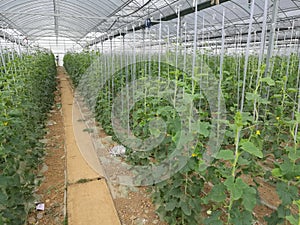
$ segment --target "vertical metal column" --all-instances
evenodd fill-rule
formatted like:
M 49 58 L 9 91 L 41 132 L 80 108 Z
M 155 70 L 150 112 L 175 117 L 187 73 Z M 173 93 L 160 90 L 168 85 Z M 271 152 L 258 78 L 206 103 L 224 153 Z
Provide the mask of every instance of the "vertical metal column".
M 253 19 L 254 14 L 255 0 L 252 0 L 251 9 L 250 19 L 248 32 L 247 41 L 246 49 L 245 60 L 244 66 L 243 79 L 242 94 L 241 99 L 240 112 L 244 112 L 243 111 L 245 96 L 245 91 L 246 83 L 247 71 L 248 67 L 249 53 L 251 38 L 252 29 Z
M 269 39 L 267 55 L 266 61 L 266 65 L 265 74 L 263 75 L 267 76 L 270 65 L 270 59 L 271 59 L 274 47 L 274 41 L 275 31 L 277 23 L 278 8 L 279 4 L 279 0 L 274 0 L 273 4 L 272 13 L 272 17 L 271 30 Z
M 158 77 L 159 81 L 161 77 L 161 62 L 162 46 L 162 27 L 161 18 L 162 16 L 160 15 L 159 31 L 159 46 L 158 61 Z

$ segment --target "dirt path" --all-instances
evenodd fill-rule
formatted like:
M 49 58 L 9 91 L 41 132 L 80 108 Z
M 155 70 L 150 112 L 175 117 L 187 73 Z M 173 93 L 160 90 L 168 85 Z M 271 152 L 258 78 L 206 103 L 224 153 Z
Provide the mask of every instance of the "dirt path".
M 67 154 L 66 156 L 67 164 L 67 205 L 68 225 L 87 225 L 91 224 L 108 225 L 119 225 L 120 223 L 112 198 L 105 179 L 89 166 L 84 159 L 81 154 L 76 143 L 73 129 L 76 130 L 76 128 L 72 122 L 73 112 L 73 95 L 72 90 L 65 74 L 64 70 L 61 66 L 58 70 L 58 77 L 60 81 L 61 89 L 62 108 L 64 121 L 66 150 Z
M 134 187 L 126 185 L 122 185 L 118 182 L 117 175 L 121 172 L 126 172 L 119 168 L 118 163 L 114 163 L 109 160 L 115 157 L 109 154 L 109 152 L 112 147 L 118 145 L 113 139 L 112 136 L 108 136 L 101 127 L 95 120 L 94 115 L 89 109 L 86 104 L 83 97 L 78 93 L 74 94 L 75 101 L 73 102 L 78 106 L 73 108 L 73 119 L 74 133 L 78 148 L 90 166 L 101 175 L 105 175 L 107 181 L 122 225 L 165 225 L 167 224 L 161 221 L 155 211 L 155 207 L 152 203 L 150 196 L 150 189 L 146 187 Z M 81 131 L 85 129 L 85 133 Z M 87 140 L 91 140 L 90 144 Z

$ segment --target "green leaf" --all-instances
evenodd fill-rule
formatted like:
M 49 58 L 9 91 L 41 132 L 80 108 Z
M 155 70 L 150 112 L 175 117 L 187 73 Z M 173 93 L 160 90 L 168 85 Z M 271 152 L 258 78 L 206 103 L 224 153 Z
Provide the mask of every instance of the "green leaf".
M 297 123 L 300 123 L 300 113 L 299 112 L 295 112 L 295 115 Z
M 208 166 L 207 165 L 205 162 L 205 161 L 200 160 L 199 163 L 198 171 L 202 173 L 202 172 L 206 171 Z
M 276 177 L 280 177 L 283 176 L 282 173 L 281 169 L 279 168 L 274 168 L 272 171 L 272 176 Z
M 173 217 L 168 215 L 164 215 L 166 216 L 161 216 L 162 220 L 164 220 L 168 223 L 166 224 L 175 224 L 176 222 L 176 218 Z
M 282 98 L 282 95 L 280 94 L 273 94 L 275 95 L 271 96 L 271 100 L 273 98 Z
M 222 183 L 215 185 L 204 200 L 204 201 L 208 202 L 206 201 L 222 202 L 226 199 L 226 195 L 225 194 L 226 188 L 224 184 Z
M 298 194 L 298 188 L 294 186 L 290 186 L 286 183 L 282 182 L 278 182 L 276 186 L 276 190 L 278 194 L 280 199 L 281 199 L 283 205 L 288 205 L 292 203 L 293 201 L 299 197 Z
M 208 137 L 209 135 L 209 130 L 210 124 L 207 122 L 200 122 L 199 127 L 199 133 L 205 137 Z
M 210 132 L 209 130 L 210 126 L 210 123 L 206 122 L 202 122 L 198 121 L 194 123 L 193 122 L 191 127 L 192 131 L 196 132 L 204 136 L 204 137 L 208 137 Z
M 290 208 L 285 206 L 286 205 L 280 204 L 277 208 L 277 214 L 278 218 L 283 218 L 284 220 L 286 216 L 291 214 L 291 210 Z
M 231 177 L 228 177 L 224 183 L 228 190 L 231 190 L 229 189 L 233 188 L 234 184 L 234 177 L 230 176 Z
M 172 136 L 172 141 L 176 143 L 177 143 L 178 139 L 179 141 L 181 136 L 181 131 L 177 131 L 175 135 L 176 136 Z
M 287 88 L 287 91 L 293 93 L 297 93 L 298 91 L 298 89 L 296 88 Z
M 241 148 L 245 151 L 257 157 L 262 158 L 263 156 L 263 155 L 262 151 L 255 146 L 252 142 L 247 141 L 245 142 L 244 142 L 240 145 L 242 146 Z
M 7 199 L 8 199 L 8 197 L 4 192 L 0 191 L 0 202 L 1 204 L 5 204 Z
M 214 211 L 210 217 L 206 218 L 205 217 L 204 224 L 205 225 L 221 225 L 223 224 L 221 220 L 220 221 L 221 212 L 219 211 Z
M 0 186 L 6 186 L 9 178 L 5 176 L 0 175 Z
M 249 92 L 246 92 L 246 99 L 249 101 L 254 101 L 254 100 L 259 98 L 260 96 L 257 94 Z
M 275 84 L 275 82 L 272 78 L 268 77 L 264 77 L 266 78 L 261 78 L 262 83 L 263 82 L 265 82 L 270 86 L 274 86 Z
M 300 157 L 300 149 L 295 149 L 292 147 L 288 147 L 285 149 L 289 152 L 288 155 L 289 159 L 293 161 L 295 161 L 299 159 Z
M 256 197 L 256 191 L 253 187 L 249 187 L 245 189 L 244 188 L 243 193 L 242 202 L 244 206 L 247 211 L 251 211 L 252 213 L 252 211 L 255 206 L 257 202 Z
M 280 166 L 280 169 L 282 174 L 285 178 L 289 180 L 294 178 L 295 174 L 295 165 L 288 160 L 286 157 L 284 161 Z
M 290 215 L 285 217 L 287 218 L 286 219 L 293 225 L 299 225 L 298 220 L 299 222 L 299 218 L 294 217 L 296 216 Z
M 166 214 L 166 212 L 165 207 L 161 205 L 162 206 L 159 206 L 156 210 L 156 211 L 161 218 L 164 218 Z
M 181 201 L 180 204 L 180 206 L 182 210 L 185 215 L 190 216 L 191 214 L 191 209 L 188 204 L 184 201 Z
M 196 196 L 192 198 L 189 198 L 188 205 L 189 203 L 189 206 L 194 210 L 192 211 L 201 212 L 201 204 L 200 206 L 201 201 L 201 197 L 200 196 Z
M 241 189 L 245 189 L 249 188 L 248 184 L 246 184 L 239 176 L 236 180 L 236 185 L 240 187 Z
M 231 216 L 230 220 L 230 224 L 239 225 L 248 225 L 253 224 L 253 219 L 252 212 L 246 211 L 240 211 L 239 207 L 233 207 L 230 212 L 230 216 Z
M 252 162 L 248 160 L 242 156 L 241 155 L 238 159 L 238 164 L 241 165 L 248 165 Z
M 237 178 L 237 179 L 235 182 L 233 177 L 229 177 L 224 183 L 226 186 L 228 191 L 230 192 L 233 199 L 236 200 L 240 199 L 243 193 L 243 186 L 245 185 L 240 185 L 244 183 L 243 182 L 241 179 L 242 178 Z
M 177 188 L 183 184 L 185 180 L 184 179 L 176 178 L 178 179 L 174 179 L 172 185 L 173 189 L 174 187 Z
M 261 104 L 270 104 L 270 100 L 269 102 L 267 98 L 261 98 L 260 101 Z
M 283 219 L 278 217 L 278 213 L 275 211 L 269 216 L 264 216 L 264 220 L 267 222 L 269 223 L 267 224 L 273 224 L 275 225 L 282 224 L 284 220 Z
M 178 198 L 182 196 L 182 193 L 180 189 L 178 188 L 173 188 L 169 193 L 170 196 L 178 197 Z
M 161 131 L 158 129 L 153 127 L 149 127 L 149 130 L 151 134 L 152 135 L 156 138 L 160 136 L 161 135 Z
M 234 182 L 234 177 L 230 177 L 223 183 L 226 185 L 227 189 L 230 193 L 233 199 L 236 200 L 240 199 L 242 196 L 244 188 L 245 189 L 249 187 L 239 176 Z
M 235 157 L 234 156 L 233 152 L 230 150 L 222 150 L 217 154 L 216 159 L 232 160 L 234 160 Z
M 172 199 L 168 202 L 167 202 L 165 207 L 166 211 L 173 211 L 175 208 L 177 204 L 177 200 L 173 199 Z

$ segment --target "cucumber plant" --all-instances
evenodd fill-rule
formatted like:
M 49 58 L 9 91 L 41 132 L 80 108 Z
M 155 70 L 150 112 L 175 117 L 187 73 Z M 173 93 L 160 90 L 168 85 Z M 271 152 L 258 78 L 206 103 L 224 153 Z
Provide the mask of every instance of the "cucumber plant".
M 14 52 L 8 52 L 5 54 L 10 55 L 14 54 L 14 60 L 7 56 L 5 62 L 2 62 L 0 69 L 0 134 L 0 224 L 24 224 L 28 210 L 34 203 L 33 193 L 37 183 L 36 173 L 44 154 L 42 143 L 38 141 L 45 135 L 44 122 L 53 103 L 54 97 L 56 68 L 53 54 L 41 51 L 36 51 L 29 54 L 23 53 L 21 58 Z
M 261 180 L 274 186 L 274 190 L 282 202 L 269 217 L 263 218 L 267 224 L 282 224 L 288 221 L 292 224 L 299 224 L 299 181 L 300 175 L 299 134 L 298 130 L 299 118 L 298 106 L 299 88 L 299 56 L 293 54 L 288 57 L 276 55 L 271 59 L 272 66 L 266 75 L 264 60 L 260 63 L 257 55 L 249 55 L 247 74 L 245 81 L 245 96 L 241 95 L 243 83 L 240 76 L 244 72 L 245 55 L 224 55 L 222 89 L 227 110 L 225 122 L 228 126 L 220 151 L 215 155 L 210 165 L 204 166 L 204 153 L 210 151 L 206 143 L 212 128 L 210 106 L 200 89 L 201 83 L 207 79 L 206 74 L 200 72 L 199 65 L 205 64 L 211 72 L 210 76 L 219 77 L 220 68 L 220 57 L 209 52 L 196 55 L 195 77 L 191 78 L 193 56 L 186 54 L 185 59 L 186 72 L 164 62 L 148 61 L 135 62 L 125 67 L 121 66 L 127 58 L 116 60 L 116 54 L 113 59 L 108 56 L 97 58 L 100 72 L 92 73 L 86 81 L 83 93 L 88 98 L 92 98 L 91 93 L 95 93 L 94 87 L 98 86 L 87 81 L 100 84 L 97 95 L 96 103 L 93 109 L 96 118 L 108 135 L 112 135 L 116 141 L 122 144 L 115 134 L 111 119 L 113 102 L 120 91 L 127 91 L 126 86 L 138 79 L 157 78 L 163 81 L 176 81 L 176 90 L 182 89 L 184 94 L 192 100 L 193 104 L 199 109 L 200 121 L 196 130 L 197 140 L 191 151 L 191 156 L 185 167 L 167 180 L 156 184 L 151 188 L 153 201 L 161 218 L 171 224 L 252 224 L 258 219 L 253 212 L 254 208 L 261 203 L 261 196 L 258 190 Z M 147 152 L 138 152 L 126 145 L 127 162 L 132 165 L 154 165 L 170 155 L 176 146 L 179 132 L 182 128 L 180 117 L 174 108 L 176 101 L 170 102 L 151 96 L 147 96 L 147 86 L 145 82 L 144 97 L 138 100 L 132 108 L 120 104 L 120 108 L 128 118 L 128 129 L 143 141 L 152 135 L 157 136 L 161 135 L 165 136 L 160 145 Z M 151 122 L 159 117 L 165 121 L 166 127 L 164 132 L 151 128 Z M 81 63 L 86 66 L 87 59 L 75 58 L 68 56 L 65 62 L 78 67 L 76 71 L 81 67 Z M 273 168 L 266 168 L 261 166 L 262 162 L 267 160 L 273 160 Z M 243 97 L 245 101 L 243 112 L 239 111 L 240 103 Z M 160 56 L 172 59 L 174 53 L 168 52 L 166 56 Z M 135 93 L 128 91 L 129 98 Z M 154 176 L 149 170 L 149 177 Z M 177 92 L 173 91 L 175 98 Z M 83 58 L 87 53 L 82 53 Z M 115 69 L 110 68 L 114 65 Z

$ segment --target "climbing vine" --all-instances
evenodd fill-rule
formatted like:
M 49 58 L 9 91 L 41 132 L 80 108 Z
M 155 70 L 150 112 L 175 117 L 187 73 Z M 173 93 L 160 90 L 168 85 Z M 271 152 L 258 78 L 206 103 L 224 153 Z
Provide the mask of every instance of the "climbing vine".
M 56 72 L 56 68 L 53 54 L 46 52 L 39 51 L 29 54 L 22 54 L 20 57 L 16 52 L 6 51 L 4 59 L 0 65 L 0 137 L 0 224 L 24 224 L 27 213 L 34 201 L 33 192 L 38 183 L 36 176 L 36 172 L 44 154 L 43 145 L 39 140 L 45 135 L 44 124 L 47 114 L 53 103 L 54 95 L 53 95 L 56 85 L 55 78 Z

